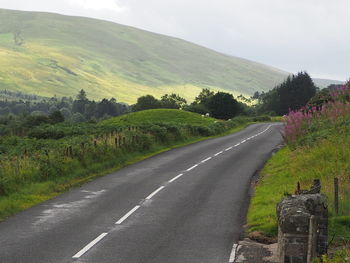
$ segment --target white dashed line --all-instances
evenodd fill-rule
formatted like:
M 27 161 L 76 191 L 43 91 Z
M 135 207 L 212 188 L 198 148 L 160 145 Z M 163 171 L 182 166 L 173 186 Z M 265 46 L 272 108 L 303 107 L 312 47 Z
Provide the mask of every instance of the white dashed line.
M 217 156 L 223 153 L 223 151 L 221 151 L 215 154 L 213 155 L 216 156 Z
M 198 166 L 198 164 L 195 165 L 187 169 L 186 171 L 190 171 Z
M 79 258 L 99 242 L 106 236 L 109 234 L 107 233 L 103 233 L 100 235 L 92 241 L 81 250 L 72 257 L 72 258 L 76 259 Z M 142 206 L 138 205 L 137 205 L 116 222 L 115 224 L 120 225 L 137 210 Z M 234 147 L 236 147 L 243 143 L 260 135 L 267 131 L 272 125 L 269 125 L 266 129 L 261 132 L 250 137 L 234 145 L 234 146 L 229 147 L 224 151 L 228 151 L 230 150 Z M 233 247 L 230 255 L 229 262 L 229 263 L 233 263 L 236 259 L 236 254 L 240 247 L 238 244 L 233 244 Z M 163 189 L 165 188 L 165 186 L 161 186 L 147 197 L 145 199 L 149 200 L 153 197 L 159 192 Z M 183 176 L 183 172 L 175 177 L 168 181 L 170 183 L 174 182 L 176 180 L 182 176 Z M 210 160 L 213 157 L 208 157 L 200 162 L 200 163 L 204 163 Z M 198 166 L 200 164 L 197 164 L 187 169 L 186 171 L 190 171 Z M 217 156 L 223 153 L 223 151 L 218 152 L 213 156 Z
M 204 163 L 210 160 L 211 159 L 213 158 L 211 157 L 209 157 L 201 161 L 201 163 Z
M 108 233 L 103 233 L 100 235 L 95 239 L 87 245 L 85 247 L 72 257 L 73 258 L 79 258 L 89 250 L 96 244 L 104 238 Z
M 149 200 L 154 196 L 165 187 L 163 186 L 160 187 L 149 195 L 150 196 L 146 197 L 146 200 Z
M 238 245 L 239 244 L 233 244 L 233 247 L 230 255 L 229 262 L 229 263 L 233 263 L 235 261 L 236 257 L 236 253 Z
M 120 219 L 115 223 L 115 224 L 119 225 L 123 223 L 129 216 L 133 214 L 136 210 L 140 208 L 140 206 L 138 205 L 136 206 L 126 214 Z
M 184 175 L 182 173 L 178 175 L 172 179 L 167 182 L 171 183 L 173 182 L 182 176 Z

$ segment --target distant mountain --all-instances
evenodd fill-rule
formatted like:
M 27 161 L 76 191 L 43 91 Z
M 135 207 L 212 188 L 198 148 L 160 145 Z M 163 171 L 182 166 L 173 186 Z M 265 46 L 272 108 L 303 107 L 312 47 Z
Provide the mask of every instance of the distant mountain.
M 115 97 L 119 101 L 131 103 L 135 102 L 136 98 L 145 94 L 151 94 L 159 97 L 166 93 L 174 92 L 192 100 L 204 86 L 217 90 L 229 91 L 235 94 L 251 95 L 256 91 L 267 91 L 284 80 L 288 73 L 272 67 L 240 58 L 228 56 L 200 46 L 175 38 L 157 34 L 110 22 L 87 18 L 66 16 L 48 13 L 15 11 L 0 9 L 0 89 L 18 91 L 45 96 L 74 96 L 81 89 L 85 89 L 89 98 Z
M 343 84 L 346 82 L 335 80 L 323 79 L 319 79 L 315 78 L 313 80 L 316 86 L 322 89 L 323 88 L 325 88 L 332 84 L 341 85 L 339 84 Z

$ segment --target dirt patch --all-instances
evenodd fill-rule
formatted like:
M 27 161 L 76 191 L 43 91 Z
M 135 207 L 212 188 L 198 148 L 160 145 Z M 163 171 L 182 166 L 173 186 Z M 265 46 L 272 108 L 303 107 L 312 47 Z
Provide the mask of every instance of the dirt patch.
M 277 238 L 270 237 L 264 236 L 261 232 L 255 231 L 248 234 L 248 238 L 259 243 L 266 244 L 270 244 L 277 243 Z

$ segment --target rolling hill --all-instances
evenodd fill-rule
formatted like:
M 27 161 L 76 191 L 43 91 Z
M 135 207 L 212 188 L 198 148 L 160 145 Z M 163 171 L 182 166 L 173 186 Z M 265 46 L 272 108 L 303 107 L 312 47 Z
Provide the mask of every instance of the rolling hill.
M 135 102 L 137 97 L 147 94 L 151 94 L 158 97 L 166 93 L 174 92 L 181 95 L 190 100 L 194 98 L 203 87 L 228 91 L 234 94 L 250 95 L 255 91 L 267 91 L 284 79 L 288 73 L 268 66 L 240 58 L 228 56 L 194 44 L 175 38 L 157 34 L 110 22 L 87 18 L 66 16 L 49 13 L 16 11 L 0 9 L 0 89 L 18 91 L 45 96 L 74 96 L 81 89 L 85 89 L 89 98 L 100 99 L 104 97 L 115 97 L 119 101 L 130 103 Z
M 332 80 L 326 79 L 322 79 L 314 78 L 313 80 L 316 86 L 320 88 L 326 88 L 330 85 L 333 84 L 340 85 L 344 85 L 345 83 L 344 81 Z

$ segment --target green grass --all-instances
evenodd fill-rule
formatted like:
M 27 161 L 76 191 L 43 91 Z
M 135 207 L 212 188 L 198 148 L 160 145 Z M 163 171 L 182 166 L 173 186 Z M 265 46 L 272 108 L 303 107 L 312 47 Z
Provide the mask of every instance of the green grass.
M 316 259 L 311 262 L 314 263 L 346 263 L 350 262 L 350 252 L 349 248 L 345 249 L 341 249 L 337 251 L 330 256 L 326 255 L 322 256 L 321 259 Z
M 291 149 L 286 147 L 280 151 L 269 160 L 261 173 L 261 179 L 257 187 L 249 209 L 248 216 L 249 231 L 260 231 L 268 236 L 276 236 L 277 232 L 276 211 L 276 204 L 282 199 L 285 194 L 294 194 L 298 180 L 301 183 L 302 189 L 309 189 L 313 180 L 317 178 L 321 179 L 322 188 L 321 192 L 327 195 L 330 216 L 329 227 L 329 237 L 342 238 L 350 240 L 350 190 L 350 137 L 349 135 L 350 129 L 349 125 L 342 129 L 338 125 L 328 134 L 327 138 L 320 139 L 310 144 Z M 340 214 L 336 216 L 334 206 L 334 191 L 333 183 L 334 177 L 339 177 Z
M 134 103 L 140 95 L 150 94 L 159 97 L 166 93 L 174 92 L 192 101 L 202 88 L 207 87 L 217 90 L 225 90 L 235 94 L 251 95 L 256 91 L 267 91 L 279 83 L 287 76 L 286 72 L 261 64 L 235 57 L 228 56 L 179 39 L 152 33 L 115 23 L 86 18 L 64 16 L 55 14 L 6 10 L 0 9 L 0 88 L 38 94 L 44 96 L 75 96 L 82 87 L 91 98 L 115 97 L 120 101 Z M 24 40 L 22 45 L 16 45 L 14 39 L 15 32 L 20 32 L 20 38 Z
M 198 114 L 185 111 L 178 110 L 172 109 L 154 109 L 150 110 L 146 110 L 132 113 L 102 121 L 100 125 L 108 125 L 106 126 L 115 125 L 120 125 L 122 126 L 127 125 L 131 126 L 134 125 L 138 125 L 152 123 L 166 122 L 176 124 L 180 124 L 203 125 L 207 125 L 214 124 L 217 120 L 213 118 L 204 118 Z

